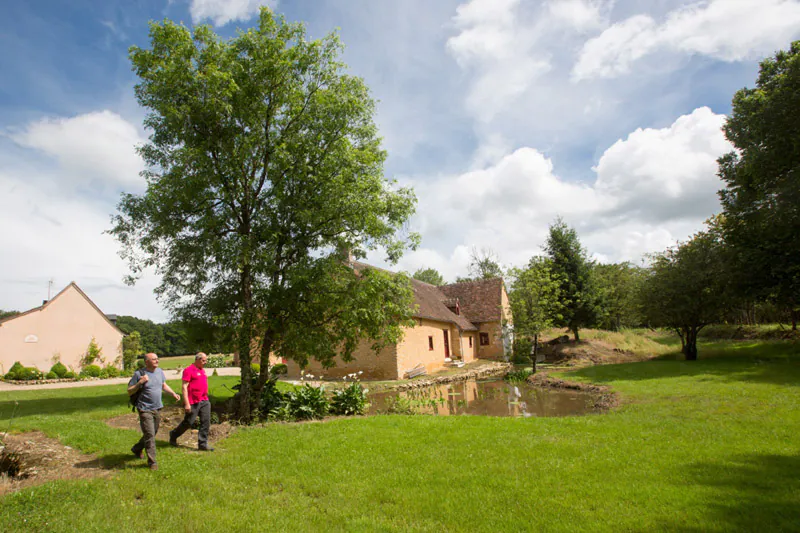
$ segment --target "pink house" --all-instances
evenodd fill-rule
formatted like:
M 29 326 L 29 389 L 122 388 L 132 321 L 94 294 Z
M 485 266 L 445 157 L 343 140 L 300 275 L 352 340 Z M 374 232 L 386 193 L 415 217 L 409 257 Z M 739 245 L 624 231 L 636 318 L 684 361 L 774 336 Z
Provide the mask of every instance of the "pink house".
M 0 320 L 0 372 L 5 373 L 17 360 L 27 367 L 36 367 L 46 373 L 57 360 L 75 370 L 80 370 L 80 361 L 93 337 L 102 351 L 102 359 L 105 364 L 116 364 L 122 352 L 122 340 L 124 335 L 73 281 L 54 297 L 40 306 L 14 316 Z

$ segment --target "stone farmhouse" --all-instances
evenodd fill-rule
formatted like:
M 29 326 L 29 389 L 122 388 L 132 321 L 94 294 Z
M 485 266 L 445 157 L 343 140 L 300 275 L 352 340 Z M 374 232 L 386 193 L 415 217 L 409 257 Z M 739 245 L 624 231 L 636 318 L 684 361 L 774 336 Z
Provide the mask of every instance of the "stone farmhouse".
M 347 363 L 337 360 L 335 367 L 325 369 L 313 359 L 304 372 L 336 378 L 362 370 L 361 378 L 387 380 L 403 379 L 411 369 L 423 367 L 427 373 L 432 373 L 458 361 L 468 363 L 478 358 L 502 360 L 510 348 L 503 332 L 503 325 L 513 323 L 507 293 L 501 278 L 451 284 L 439 287 L 411 279 L 416 305 L 416 326 L 405 330 L 402 340 L 395 345 L 389 346 L 376 355 L 368 341 L 362 341 L 354 353 L 353 360 Z M 301 370 L 294 361 L 285 361 L 288 367 L 288 378 L 298 378 Z M 375 268 L 363 263 L 353 262 L 353 269 Z
M 75 283 L 72 282 L 54 297 L 40 306 L 14 316 L 0 320 L 0 372 L 5 373 L 17 360 L 27 367 L 35 367 L 46 372 L 58 359 L 67 367 L 79 370 L 81 362 L 93 337 L 102 351 L 102 357 L 107 364 L 113 364 L 122 353 L 122 341 L 124 334 L 91 300 Z

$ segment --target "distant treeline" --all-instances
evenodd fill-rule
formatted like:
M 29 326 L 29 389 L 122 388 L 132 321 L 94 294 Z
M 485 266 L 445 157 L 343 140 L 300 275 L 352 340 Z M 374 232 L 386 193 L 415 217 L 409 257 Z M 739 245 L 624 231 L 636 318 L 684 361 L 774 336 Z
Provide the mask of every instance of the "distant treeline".
M 227 343 L 223 340 L 221 335 L 208 325 L 176 321 L 159 324 L 152 321 L 130 316 L 117 316 L 117 326 L 127 335 L 136 330 L 141 334 L 142 349 L 146 352 L 153 352 L 163 356 L 173 356 L 190 354 L 202 351 L 209 353 L 219 353 L 231 351 Z

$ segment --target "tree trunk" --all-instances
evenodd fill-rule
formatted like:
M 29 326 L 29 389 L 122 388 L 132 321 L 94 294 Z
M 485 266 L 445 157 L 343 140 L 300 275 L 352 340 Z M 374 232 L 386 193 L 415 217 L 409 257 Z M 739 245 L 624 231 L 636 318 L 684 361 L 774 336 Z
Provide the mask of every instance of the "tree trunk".
M 532 364 L 532 371 L 535 375 L 536 371 L 536 364 L 538 353 L 538 334 L 534 334 L 532 357 L 531 355 Z
M 683 346 L 682 350 L 685 356 L 685 360 L 690 361 L 694 361 L 698 359 L 697 342 L 697 337 L 698 327 L 689 327 L 685 329 L 686 341 Z
M 792 330 L 793 331 L 797 331 L 798 313 L 799 315 L 798 310 L 794 309 L 792 309 L 790 313 L 791 314 Z
M 260 354 L 260 370 L 255 392 L 260 396 L 260 392 L 269 377 L 269 356 L 273 344 L 271 331 L 269 329 L 263 333 Z
M 580 342 L 579 329 L 577 326 L 571 328 L 572 332 L 573 332 L 574 336 L 576 342 Z
M 252 392 L 251 369 L 251 350 L 253 323 L 252 308 L 252 294 L 250 264 L 245 264 L 242 269 L 240 280 L 242 295 L 242 320 L 238 343 L 241 374 L 241 381 L 236 410 L 236 416 L 243 422 L 248 424 L 251 420 L 251 396 Z

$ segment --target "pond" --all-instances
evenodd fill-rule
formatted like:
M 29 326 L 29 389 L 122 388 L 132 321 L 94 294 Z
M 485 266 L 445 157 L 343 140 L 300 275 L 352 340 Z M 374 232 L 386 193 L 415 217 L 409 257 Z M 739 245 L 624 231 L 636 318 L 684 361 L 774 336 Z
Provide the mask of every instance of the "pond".
M 541 388 L 522 383 L 512 384 L 501 380 L 481 381 L 472 380 L 428 387 L 401 392 L 395 391 L 381 392 L 370 395 L 370 414 L 395 412 L 404 414 L 471 415 L 521 417 L 565 416 L 586 414 L 594 411 L 594 397 L 589 393 L 579 391 Z

